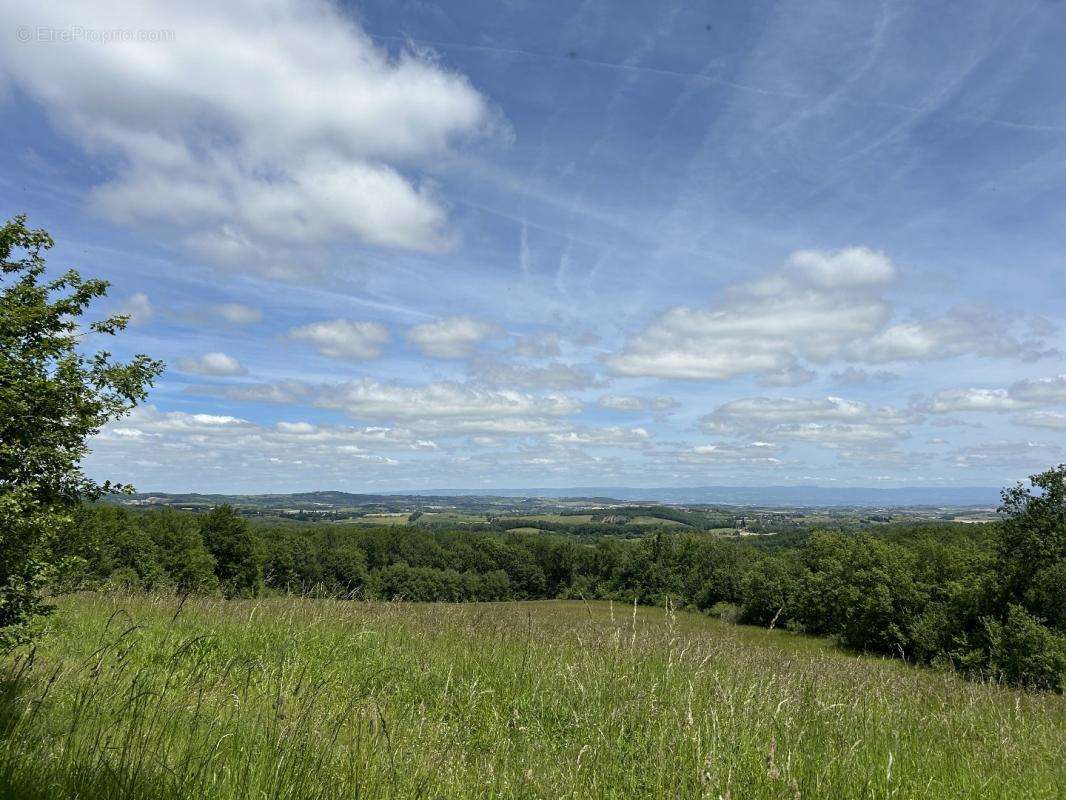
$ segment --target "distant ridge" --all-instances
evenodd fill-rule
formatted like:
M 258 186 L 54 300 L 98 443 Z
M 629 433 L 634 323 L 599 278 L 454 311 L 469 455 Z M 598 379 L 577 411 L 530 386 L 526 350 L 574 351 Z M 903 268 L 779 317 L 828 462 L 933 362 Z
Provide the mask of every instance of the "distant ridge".
M 277 506 L 283 505 L 337 507 L 392 501 L 405 497 L 418 498 L 424 501 L 460 497 L 499 498 L 594 499 L 599 501 L 648 502 L 685 505 L 689 504 L 803 508 L 808 507 L 861 507 L 884 508 L 912 506 L 945 507 L 995 507 L 999 502 L 999 489 L 989 487 L 832 487 L 798 485 L 794 486 L 722 486 L 645 488 L 609 487 L 530 488 L 483 490 L 443 489 L 364 493 L 333 491 L 249 494 L 145 492 L 133 497 L 148 502 L 154 497 L 170 502 L 213 504 L 232 502 Z
M 791 486 L 722 486 L 645 488 L 611 487 L 524 488 L 512 490 L 496 490 L 491 492 L 454 490 L 412 491 L 403 493 L 410 495 L 447 495 L 456 496 L 487 495 L 506 497 L 539 497 L 543 498 L 586 497 L 609 498 L 626 501 L 652 501 L 671 504 L 709 504 L 799 507 L 855 506 L 860 507 L 927 506 L 992 507 L 999 505 L 1000 489 L 991 487 L 828 487 L 809 485 Z

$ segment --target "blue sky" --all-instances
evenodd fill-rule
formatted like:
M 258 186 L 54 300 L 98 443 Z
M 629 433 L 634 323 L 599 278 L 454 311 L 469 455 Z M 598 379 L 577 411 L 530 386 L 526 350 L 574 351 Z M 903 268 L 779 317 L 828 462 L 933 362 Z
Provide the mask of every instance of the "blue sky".
M 1066 459 L 1066 260 L 1066 51 L 1064 3 L 520 3 L 165 3 L 33 4 L 0 0 L 9 40 L 0 52 L 0 186 L 4 217 L 23 212 L 58 238 L 52 261 L 113 282 L 106 310 L 131 313 L 131 326 L 112 348 L 160 356 L 169 368 L 145 406 L 94 440 L 89 473 L 157 490 L 254 491 L 700 484 L 999 485 Z

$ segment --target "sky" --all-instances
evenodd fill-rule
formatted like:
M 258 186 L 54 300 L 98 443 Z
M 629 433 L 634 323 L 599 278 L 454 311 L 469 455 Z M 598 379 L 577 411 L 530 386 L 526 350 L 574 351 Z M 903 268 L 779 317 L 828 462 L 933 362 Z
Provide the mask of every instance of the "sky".
M 167 362 L 146 403 L 96 436 L 84 468 L 92 477 L 132 482 L 141 490 L 231 492 L 703 485 L 1001 486 L 1066 459 L 1066 95 L 1066 2 L 615 2 L 251 2 L 1 2 L 0 109 L 0 214 L 23 213 L 57 239 L 48 263 L 112 282 L 96 314 L 128 313 L 131 325 L 117 339 L 87 341 L 124 357 L 144 352 Z

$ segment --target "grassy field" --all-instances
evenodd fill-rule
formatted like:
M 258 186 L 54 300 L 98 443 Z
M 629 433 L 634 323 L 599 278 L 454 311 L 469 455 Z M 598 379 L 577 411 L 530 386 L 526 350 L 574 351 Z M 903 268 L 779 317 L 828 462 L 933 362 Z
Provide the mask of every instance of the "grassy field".
M 174 598 L 84 595 L 64 599 L 36 653 L 6 659 L 0 702 L 0 796 L 11 798 L 590 798 L 1056 798 L 1066 793 L 1066 699 L 970 683 L 896 662 L 847 656 L 822 641 L 732 626 L 697 615 L 597 603 L 557 602 L 469 605 L 392 605 L 285 599 L 254 601 L 189 600 L 182 608 Z

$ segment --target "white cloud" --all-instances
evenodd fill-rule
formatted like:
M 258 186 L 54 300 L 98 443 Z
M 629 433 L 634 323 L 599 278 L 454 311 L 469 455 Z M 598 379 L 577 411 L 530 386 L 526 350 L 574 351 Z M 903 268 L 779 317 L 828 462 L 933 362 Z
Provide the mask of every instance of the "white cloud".
M 407 337 L 423 354 L 431 357 L 447 359 L 465 358 L 471 355 L 476 345 L 485 339 L 498 335 L 499 329 L 494 324 L 464 316 L 456 316 L 416 326 L 409 331 Z
M 676 452 L 663 452 L 655 454 L 656 458 L 682 462 L 699 465 L 741 465 L 777 468 L 785 463 L 778 455 L 780 448 L 772 443 L 758 441 L 749 443 L 736 444 L 724 443 L 712 443 L 693 446 L 690 449 Z
M 902 439 L 908 436 L 907 426 L 919 420 L 915 413 L 888 406 L 875 408 L 861 402 L 831 396 L 823 398 L 775 398 L 759 397 L 743 398 L 725 403 L 701 419 L 702 428 L 709 433 L 757 434 L 767 438 L 805 441 L 831 448 L 862 443 L 870 444 Z
M 549 434 L 548 440 L 551 444 L 568 445 L 618 447 L 642 447 L 649 443 L 651 436 L 647 430 L 643 428 L 603 427 L 605 428 L 587 429 Z
M 129 296 L 122 300 L 117 313 L 128 316 L 129 318 L 129 324 L 134 325 L 144 324 L 150 320 L 153 315 L 154 310 L 149 298 L 144 292 L 138 292 Z
M 418 250 L 437 250 L 450 244 L 445 207 L 430 185 L 418 179 L 418 166 L 447 152 L 458 139 L 487 132 L 495 122 L 485 99 L 462 77 L 410 52 L 392 59 L 363 32 L 352 16 L 327 1 L 295 0 L 174 3 L 152 0 L 132 4 L 114 1 L 94 4 L 92 25 L 99 30 L 136 29 L 173 31 L 169 41 L 102 43 L 85 40 L 56 44 L 32 42 L 0 48 L 0 74 L 42 105 L 56 128 L 115 166 L 111 179 L 93 190 L 93 203 L 110 219 L 161 221 L 184 231 L 190 242 L 259 271 L 273 271 L 260 257 L 284 247 L 352 240 Z M 30 25 L 66 29 L 83 17 L 83 5 L 70 1 L 44 4 L 3 0 L 4 16 Z M 297 252 L 287 253 L 298 271 Z
M 258 323 L 262 320 L 263 316 L 261 310 L 239 303 L 224 303 L 213 306 L 212 310 L 215 315 L 232 324 L 239 325 Z
M 1054 353 L 1037 340 L 1020 340 L 1011 333 L 1012 318 L 977 308 L 957 307 L 938 317 L 892 325 L 868 340 L 857 342 L 850 350 L 850 358 L 871 363 L 936 360 L 968 354 L 990 357 L 1017 358 L 1026 361 L 1032 361 Z
M 389 335 L 387 329 L 379 323 L 337 319 L 318 322 L 290 329 L 289 334 L 290 338 L 311 344 L 323 355 L 341 360 L 360 361 L 378 358 L 381 353 L 381 346 L 389 341 Z
M 722 380 L 745 374 L 759 375 L 765 385 L 797 385 L 814 377 L 804 362 L 820 364 L 836 361 L 876 363 L 943 359 L 966 354 L 1032 360 L 1053 353 L 1039 340 L 1022 339 L 1013 333 L 1014 319 L 975 308 L 955 308 L 938 317 L 891 325 L 892 308 L 884 294 L 897 272 L 885 255 L 857 247 L 834 252 L 804 251 L 794 253 L 782 268 L 764 278 L 730 287 L 723 297 L 706 310 L 679 306 L 668 311 L 628 341 L 622 351 L 608 358 L 607 364 L 616 375 L 689 379 Z
M 1043 404 L 1049 404 L 1066 403 L 1066 375 L 1053 376 L 1019 381 L 1011 385 L 1008 390 L 1010 397 L 1022 403 Z
M 183 359 L 179 361 L 179 366 L 183 371 L 201 375 L 218 376 L 234 376 L 247 374 L 247 370 L 237 359 L 219 351 L 207 353 L 196 359 Z
M 862 248 L 852 248 L 834 253 L 795 253 L 785 267 L 765 279 L 732 287 L 722 301 L 708 310 L 680 307 L 672 309 L 627 343 L 624 351 L 607 360 L 613 372 L 622 375 L 696 379 L 725 379 L 747 373 L 766 375 L 797 373 L 799 358 L 822 362 L 839 357 L 851 341 L 873 335 L 891 318 L 890 306 L 876 291 L 892 271 L 886 271 L 884 256 Z
M 1012 420 L 1015 424 L 1031 427 L 1046 428 L 1060 430 L 1066 430 L 1066 412 L 1060 411 L 1034 411 L 1015 416 Z
M 158 456 L 156 480 L 170 481 L 175 471 L 230 470 L 241 476 L 252 476 L 262 490 L 262 482 L 276 480 L 278 463 L 305 470 L 309 480 L 350 476 L 353 466 L 362 465 L 370 469 L 398 464 L 400 458 L 415 464 L 439 451 L 437 443 L 402 427 L 357 427 L 316 424 L 305 421 L 282 421 L 273 426 L 263 426 L 231 416 L 160 411 L 153 405 L 137 407 L 128 418 L 108 426 L 90 442 L 92 449 L 90 462 L 110 473 L 119 472 L 140 461 L 147 449 Z M 291 479 L 295 473 L 287 471 L 284 478 Z
M 929 408 L 932 412 L 977 411 L 1011 411 L 1037 406 L 1066 403 L 1066 375 L 1019 380 L 1007 388 L 958 388 L 943 390 L 935 394 Z
M 773 436 L 793 440 L 811 442 L 825 447 L 834 448 L 847 445 L 868 444 L 893 441 L 905 438 L 910 434 L 900 428 L 866 423 L 847 424 L 803 423 L 779 426 L 773 429 Z
M 945 413 L 961 411 L 995 411 L 1012 410 L 1024 405 L 1010 396 L 1006 389 L 958 388 L 945 390 L 936 393 L 930 405 L 930 410 L 936 413 Z
M 864 420 L 874 416 L 880 419 L 897 419 L 900 413 L 890 408 L 873 412 L 865 403 L 832 396 L 822 398 L 778 398 L 758 397 L 742 398 L 725 403 L 700 420 L 716 429 L 725 426 L 775 425 L 786 423 L 801 423 L 826 421 L 845 422 Z
M 876 286 L 890 283 L 896 278 L 896 269 L 884 254 L 861 247 L 852 247 L 834 252 L 808 250 L 793 252 L 787 263 L 787 269 L 803 274 L 812 285 L 831 290 L 844 288 Z
M 539 436 L 569 430 L 570 424 L 558 418 L 537 417 L 465 418 L 443 417 L 414 419 L 409 421 L 410 427 L 428 435 L 444 437 L 455 436 L 496 437 L 526 437 Z
M 354 417 L 390 419 L 437 419 L 442 418 L 492 420 L 508 417 L 567 416 L 581 412 L 581 404 L 567 396 L 555 395 L 536 396 L 511 390 L 487 390 L 449 382 L 439 382 L 418 386 L 406 386 L 382 383 L 368 378 L 343 384 L 322 387 L 317 391 L 315 403 L 324 407 L 337 408 Z

